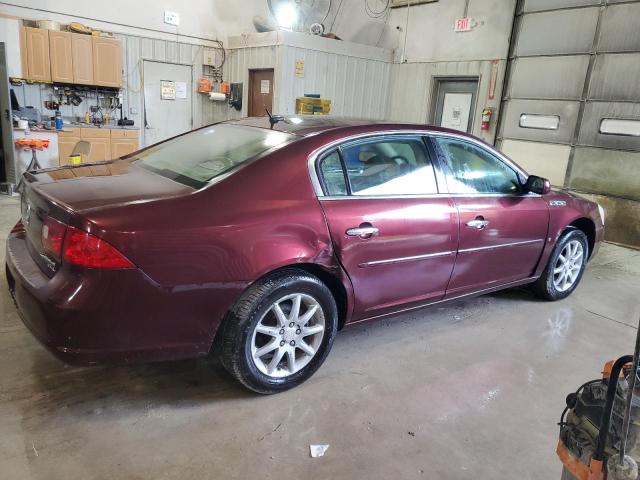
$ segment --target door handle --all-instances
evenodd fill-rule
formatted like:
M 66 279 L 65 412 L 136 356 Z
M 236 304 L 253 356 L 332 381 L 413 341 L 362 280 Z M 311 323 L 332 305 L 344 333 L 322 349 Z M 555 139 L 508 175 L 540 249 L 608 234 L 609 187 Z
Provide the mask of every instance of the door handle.
M 353 236 L 363 238 L 369 238 L 379 233 L 379 229 L 370 225 L 364 224 L 356 228 L 351 228 L 346 231 L 347 236 Z
M 485 228 L 490 222 L 484 219 L 483 217 L 479 216 L 480 217 L 476 217 L 476 219 L 468 221 L 465 225 L 468 227 L 472 228 L 481 229 Z

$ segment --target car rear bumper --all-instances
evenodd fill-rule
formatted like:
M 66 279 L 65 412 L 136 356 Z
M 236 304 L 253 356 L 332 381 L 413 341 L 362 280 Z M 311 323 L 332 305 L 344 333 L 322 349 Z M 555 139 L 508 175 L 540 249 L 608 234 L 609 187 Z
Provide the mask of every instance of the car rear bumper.
M 204 356 L 209 352 L 217 327 L 228 309 L 247 285 L 236 283 L 166 287 L 157 284 L 138 269 L 116 270 L 83 269 L 65 265 L 51 278 L 47 277 L 36 264 L 27 250 L 27 241 L 21 233 L 12 233 L 7 240 L 6 273 L 10 291 L 23 322 L 36 338 L 57 357 L 68 363 L 83 365 L 113 363 L 120 364 L 167 360 Z

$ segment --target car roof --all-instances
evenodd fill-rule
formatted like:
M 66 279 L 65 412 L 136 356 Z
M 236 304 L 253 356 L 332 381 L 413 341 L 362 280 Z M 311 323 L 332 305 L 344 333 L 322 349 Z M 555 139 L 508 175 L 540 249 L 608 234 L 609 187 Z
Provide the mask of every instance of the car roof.
M 274 124 L 273 130 L 279 131 L 305 137 L 329 131 L 345 130 L 357 127 L 363 128 L 370 127 L 370 131 L 389 130 L 414 130 L 452 133 L 463 136 L 471 136 L 463 132 L 424 124 L 410 123 L 396 123 L 389 121 L 332 116 L 310 115 L 288 115 L 286 116 L 278 116 L 281 120 Z M 267 129 L 271 128 L 268 116 L 262 117 L 248 117 L 236 120 L 231 120 L 223 123 L 248 126 Z

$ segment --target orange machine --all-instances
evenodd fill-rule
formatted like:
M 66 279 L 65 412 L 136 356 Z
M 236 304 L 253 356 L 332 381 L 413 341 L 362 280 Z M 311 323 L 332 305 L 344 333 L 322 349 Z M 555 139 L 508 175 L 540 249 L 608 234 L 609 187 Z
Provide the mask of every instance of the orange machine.
M 559 441 L 556 452 L 563 465 L 563 480 L 638 480 L 638 459 L 640 459 L 640 403 L 636 397 L 640 394 L 640 382 L 636 383 L 638 370 L 638 359 L 640 355 L 640 328 L 636 340 L 636 348 L 633 356 L 627 355 L 606 363 L 602 373 L 602 378 L 590 381 L 580 386 L 576 392 L 568 395 L 566 401 L 567 405 L 561 416 Z

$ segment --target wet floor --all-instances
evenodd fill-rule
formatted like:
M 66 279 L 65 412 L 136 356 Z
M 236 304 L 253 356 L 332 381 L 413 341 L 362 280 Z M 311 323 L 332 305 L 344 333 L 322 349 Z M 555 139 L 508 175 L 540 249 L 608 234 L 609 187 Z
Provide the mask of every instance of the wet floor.
M 288 392 L 271 397 L 255 396 L 237 385 L 215 361 L 205 360 L 120 368 L 81 368 L 65 366 L 37 344 L 21 323 L 8 294 L 4 275 L 0 280 L 0 471 L 5 479 L 227 479 L 272 478 L 343 479 L 436 478 L 459 479 L 559 479 L 561 468 L 555 454 L 558 422 L 566 394 L 585 381 L 597 377 L 605 361 L 631 352 L 640 310 L 640 252 L 606 244 L 589 267 L 580 286 L 568 300 L 552 303 L 535 300 L 526 290 L 512 290 L 468 300 L 443 308 L 429 309 L 347 329 L 339 334 L 327 362 L 308 383 Z M 0 231 L 7 232 L 18 216 L 18 201 L 4 198 L 0 199 Z M 324 458 L 309 457 L 309 444 L 330 444 Z M 2 232 L 0 260 L 4 263 L 4 237 Z

